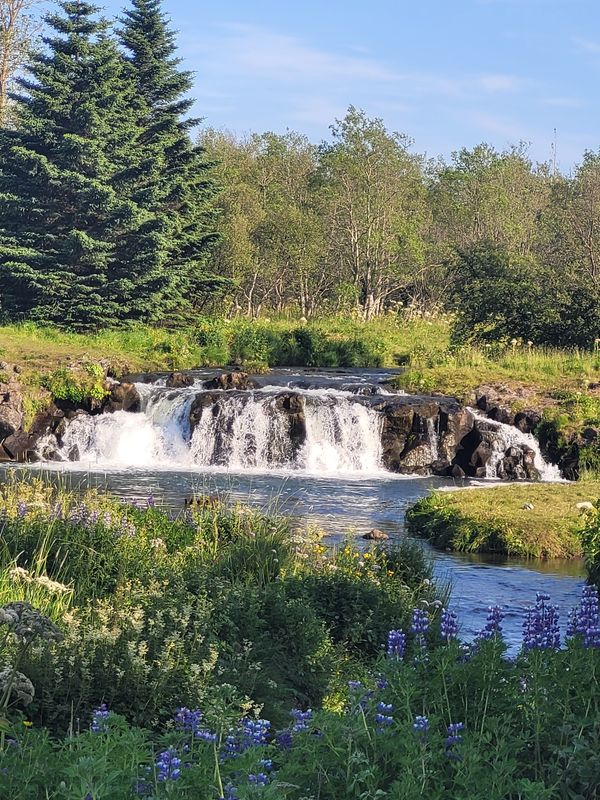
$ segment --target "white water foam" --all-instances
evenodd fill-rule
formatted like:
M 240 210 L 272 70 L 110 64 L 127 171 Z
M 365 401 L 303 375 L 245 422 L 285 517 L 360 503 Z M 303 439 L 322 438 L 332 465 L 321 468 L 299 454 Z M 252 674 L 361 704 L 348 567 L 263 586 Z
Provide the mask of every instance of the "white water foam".
M 370 474 L 382 472 L 381 457 L 381 415 L 353 399 L 352 393 L 335 389 L 305 389 L 292 392 L 305 397 L 306 440 L 302 446 L 295 448 L 289 432 L 289 415 L 278 406 L 277 399 L 282 387 L 270 387 L 233 394 L 226 392 L 206 408 L 192 435 L 189 422 L 190 407 L 199 392 L 197 387 L 169 391 L 154 384 L 136 384 L 142 399 L 141 413 L 119 412 L 77 417 L 68 426 L 58 453 L 63 462 L 74 461 L 81 465 L 109 468 L 135 467 L 142 468 L 164 467 L 189 469 L 195 467 L 266 471 L 280 470 L 303 471 L 314 474 L 331 475 L 342 473 Z M 42 449 L 51 450 L 51 442 L 43 441 Z
M 492 457 L 486 467 L 486 479 L 497 479 L 497 469 L 507 449 L 511 447 L 521 448 L 525 446 L 534 451 L 534 465 L 539 474 L 542 481 L 547 482 L 557 482 L 563 480 L 558 466 L 547 462 L 542 455 L 538 440 L 531 434 L 524 433 L 514 426 L 495 421 L 490 419 L 475 409 L 470 409 L 475 419 L 485 423 L 494 430 L 497 435 L 492 444 L 493 450 Z

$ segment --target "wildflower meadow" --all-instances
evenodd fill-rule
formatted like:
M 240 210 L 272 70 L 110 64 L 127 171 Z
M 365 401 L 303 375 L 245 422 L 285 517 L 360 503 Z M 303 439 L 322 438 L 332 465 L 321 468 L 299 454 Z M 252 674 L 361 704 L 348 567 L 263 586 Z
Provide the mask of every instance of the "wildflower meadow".
M 538 594 L 524 620 L 520 652 L 509 656 L 503 638 L 503 609 L 492 606 L 472 642 L 460 639 L 460 620 L 432 581 L 429 565 L 418 544 L 375 545 L 360 553 L 349 543 L 336 551 L 294 536 L 284 520 L 214 503 L 173 519 L 151 499 L 136 505 L 121 504 L 100 493 L 73 495 L 39 481 L 15 481 L 0 486 L 2 541 L 0 632 L 0 797 L 12 800 L 124 800 L 128 798 L 339 800 L 345 798 L 530 800 L 592 798 L 600 793 L 600 724 L 596 675 L 600 668 L 600 617 L 597 587 L 588 584 L 568 619 L 560 618 L 548 595 Z

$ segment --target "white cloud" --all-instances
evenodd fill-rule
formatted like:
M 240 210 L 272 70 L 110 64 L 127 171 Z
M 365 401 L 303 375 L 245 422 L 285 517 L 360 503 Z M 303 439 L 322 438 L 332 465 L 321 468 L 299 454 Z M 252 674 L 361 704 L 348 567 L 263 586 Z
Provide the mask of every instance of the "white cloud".
M 486 74 L 478 77 L 476 81 L 483 89 L 489 92 L 506 92 L 515 91 L 521 88 L 523 82 L 515 76 L 506 74 Z
M 328 51 L 295 36 L 270 30 L 259 26 L 239 23 L 221 25 L 218 32 L 202 43 L 188 43 L 189 51 L 202 59 L 204 72 L 207 68 L 220 75 L 227 74 L 242 82 L 254 79 L 290 87 L 293 94 L 302 87 L 320 92 L 324 89 L 347 93 L 357 84 L 368 85 L 374 91 L 379 91 L 395 101 L 426 95 L 434 95 L 457 98 L 518 91 L 526 84 L 523 80 L 511 74 L 491 73 L 454 74 L 419 71 L 400 71 L 354 47 L 349 53 Z

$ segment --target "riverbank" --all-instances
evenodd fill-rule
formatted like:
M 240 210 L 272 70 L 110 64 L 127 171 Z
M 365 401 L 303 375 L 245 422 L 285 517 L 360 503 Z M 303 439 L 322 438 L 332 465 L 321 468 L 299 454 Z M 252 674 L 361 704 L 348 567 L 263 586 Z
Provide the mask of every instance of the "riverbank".
M 434 392 L 454 396 L 462 403 L 478 408 L 497 421 L 518 425 L 523 430 L 534 433 L 539 440 L 547 459 L 558 465 L 563 475 L 571 480 L 600 474 L 600 354 L 598 350 L 590 351 L 538 348 L 515 342 L 483 346 L 448 347 L 442 351 L 414 350 L 404 372 L 394 379 L 395 386 L 408 392 Z
M 497 553 L 528 558 L 578 558 L 583 555 L 581 537 L 587 505 L 600 499 L 600 481 L 587 481 L 578 483 L 509 485 L 461 491 L 434 492 L 423 498 L 408 510 L 406 518 L 408 531 L 413 535 L 425 539 L 438 549 L 462 552 Z

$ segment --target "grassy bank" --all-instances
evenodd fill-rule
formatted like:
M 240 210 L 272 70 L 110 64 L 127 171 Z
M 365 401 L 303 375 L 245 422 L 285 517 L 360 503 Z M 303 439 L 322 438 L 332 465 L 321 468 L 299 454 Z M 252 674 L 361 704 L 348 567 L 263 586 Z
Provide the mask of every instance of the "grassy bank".
M 499 553 L 524 557 L 567 558 L 582 556 L 581 530 L 586 518 L 576 506 L 582 502 L 595 502 L 600 496 L 600 482 L 587 481 L 582 483 L 568 484 L 507 485 L 486 489 L 474 489 L 452 492 L 434 492 L 416 503 L 407 513 L 407 525 L 411 534 L 427 539 L 435 547 L 457 551 Z

